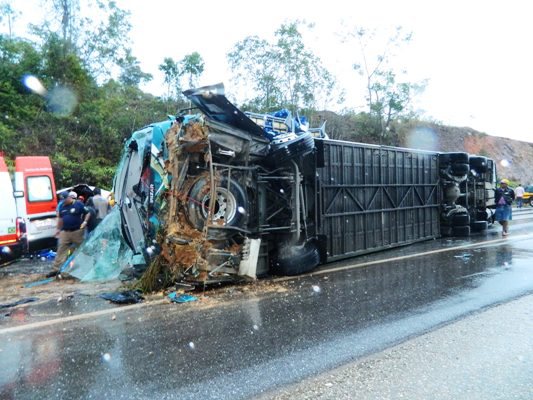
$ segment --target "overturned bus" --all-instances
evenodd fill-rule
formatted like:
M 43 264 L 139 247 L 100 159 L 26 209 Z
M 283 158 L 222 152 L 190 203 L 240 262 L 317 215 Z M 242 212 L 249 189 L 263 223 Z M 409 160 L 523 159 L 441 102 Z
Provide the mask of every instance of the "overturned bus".
M 311 271 L 320 264 L 442 236 L 468 236 L 473 231 L 485 231 L 491 220 L 496 177 L 495 163 L 487 158 L 462 152 L 448 153 L 348 142 L 328 139 L 323 127 L 310 129 L 305 118 L 293 117 L 287 112 L 268 114 L 243 113 L 225 98 L 223 85 L 219 84 L 183 92 L 198 110 L 199 114 L 184 114 L 146 127 L 134 133 L 127 143 L 114 183 L 114 191 L 122 223 L 122 234 L 136 256 L 148 264 L 156 262 L 171 270 L 175 280 L 187 282 L 211 282 L 269 275 L 295 275 Z

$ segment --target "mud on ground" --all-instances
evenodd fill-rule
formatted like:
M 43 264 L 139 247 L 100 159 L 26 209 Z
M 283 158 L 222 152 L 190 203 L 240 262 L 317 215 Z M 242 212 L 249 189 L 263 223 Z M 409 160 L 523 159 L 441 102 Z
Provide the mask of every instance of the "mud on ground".
M 120 281 L 116 281 L 103 283 L 82 283 L 77 280 L 57 280 L 55 279 L 50 282 L 31 287 L 27 287 L 27 285 L 46 279 L 46 274 L 52 270 L 52 265 L 53 261 L 49 260 L 44 261 L 37 259 L 23 258 L 1 267 L 0 268 L 0 304 L 9 303 L 31 297 L 38 297 L 38 302 L 42 302 L 52 299 L 56 300 L 61 297 L 66 297 L 78 293 L 86 295 L 97 294 L 103 292 L 116 290 L 124 284 Z
M 73 278 L 65 280 L 50 279 L 46 280 L 46 274 L 52 270 L 52 260 L 22 258 L 11 264 L 0 266 L 0 305 L 4 306 L 0 311 L 0 329 L 10 329 L 29 324 L 45 324 L 50 321 L 59 321 L 84 315 L 108 315 L 111 321 L 115 319 L 114 311 L 125 305 L 111 303 L 99 297 L 100 293 L 130 290 L 137 281 L 126 281 L 115 280 L 108 282 L 81 282 Z M 194 312 L 199 309 L 223 307 L 244 301 L 257 300 L 272 296 L 278 297 L 287 295 L 298 282 L 279 282 L 268 279 L 242 281 L 238 283 L 224 283 L 203 287 L 197 287 L 192 291 L 187 290 L 187 286 L 178 284 L 156 293 L 143 294 L 145 307 L 156 306 L 172 302 L 167 296 L 169 292 L 188 293 L 196 297 L 196 301 L 185 304 L 171 304 L 186 312 Z M 36 301 L 19 303 L 31 299 Z

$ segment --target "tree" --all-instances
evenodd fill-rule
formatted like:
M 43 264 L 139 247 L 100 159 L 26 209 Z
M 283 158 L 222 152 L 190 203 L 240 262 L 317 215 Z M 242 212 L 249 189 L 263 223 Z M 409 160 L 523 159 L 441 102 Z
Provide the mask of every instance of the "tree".
M 100 0 L 95 0 L 99 9 L 99 13 L 105 17 L 98 22 L 86 21 L 86 29 L 83 35 L 80 45 L 80 56 L 84 62 L 90 69 L 98 80 L 102 81 L 111 78 L 114 66 L 118 65 L 126 59 L 130 58 L 132 54 L 129 37 L 130 37 L 131 25 L 129 21 L 130 12 L 122 9 L 118 7 L 115 1 L 110 1 L 104 2 Z
M 113 77 L 116 71 L 120 69 L 119 63 L 124 63 L 131 55 L 129 36 L 131 25 L 129 21 L 130 13 L 118 7 L 115 1 L 87 0 L 82 4 L 88 9 L 98 8 L 99 19 L 92 19 L 88 17 L 83 17 L 83 10 L 80 6 L 79 0 L 43 0 L 49 7 L 48 17 L 41 26 L 31 25 L 31 31 L 45 43 L 51 35 L 56 35 L 60 40 L 62 47 L 62 56 L 65 57 L 70 54 L 76 54 L 80 59 L 85 67 L 97 81 L 102 82 Z
M 11 39 L 13 35 L 12 30 L 12 25 L 14 21 L 20 14 L 20 12 L 18 12 L 12 8 L 10 4 L 7 2 L 4 2 L 0 3 L 0 23 L 2 23 L 6 21 L 8 28 L 8 34 Z
M 256 36 L 248 37 L 234 45 L 233 49 L 227 56 L 235 80 L 243 86 L 253 87 L 254 92 L 245 96 L 249 106 L 268 111 L 278 108 L 289 108 L 294 112 L 302 108 L 314 109 L 319 102 L 329 98 L 335 87 L 335 81 L 332 75 L 327 71 L 318 57 L 306 47 L 300 29 L 302 25 L 300 22 L 283 23 L 275 33 L 275 42 L 271 43 Z
M 193 88 L 197 86 L 198 79 L 204 70 L 204 62 L 201 56 L 198 52 L 194 52 L 187 55 L 182 59 L 181 63 L 181 74 L 183 75 L 188 74 L 188 82 L 189 88 Z
M 60 84 L 67 85 L 74 87 L 79 94 L 83 94 L 93 83 L 93 80 L 89 73 L 84 66 L 82 61 L 76 53 L 72 52 L 64 53 L 64 41 L 56 33 L 51 33 L 46 39 L 41 48 L 41 53 L 43 57 L 43 69 L 41 78 L 49 86 Z
M 401 27 L 397 27 L 393 35 L 388 38 L 386 43 L 379 53 L 371 58 L 368 48 L 368 43 L 375 40 L 376 36 L 375 32 L 368 32 L 362 28 L 356 29 L 354 35 L 358 43 L 363 63 L 357 63 L 353 65 L 354 69 L 365 78 L 367 93 L 366 99 L 368 108 L 368 114 L 374 121 L 374 127 L 375 133 L 381 140 L 386 138 L 391 127 L 391 122 L 398 117 L 412 114 L 409 105 L 414 95 L 424 90 L 426 82 L 413 83 L 399 80 L 398 74 L 392 66 L 392 60 L 395 55 L 394 51 L 404 44 L 408 44 L 413 36 L 409 33 L 405 34 Z M 402 76 L 406 76 L 406 71 L 401 71 Z
M 10 156 L 15 155 L 21 148 L 21 132 L 25 121 L 31 121 L 43 106 L 44 102 L 38 97 L 28 97 L 29 90 L 24 86 L 23 79 L 25 74 L 41 75 L 42 69 L 42 57 L 32 44 L 24 40 L 13 38 L 0 34 L 0 151 Z
M 80 11 L 79 0 L 52 0 L 52 5 L 57 14 L 61 17 L 61 21 L 62 41 L 65 47 L 65 53 L 70 52 L 74 52 L 74 42 L 73 38 L 77 36 L 78 32 L 78 28 L 77 24 L 79 11 Z
M 181 76 L 178 63 L 169 57 L 164 58 L 163 63 L 159 65 L 159 70 L 164 73 L 164 81 L 167 86 L 167 99 L 176 99 L 181 91 L 180 76 Z
M 122 69 L 119 78 L 119 82 L 127 86 L 139 86 L 140 83 L 149 81 L 153 78 L 151 74 L 143 72 L 140 67 L 140 64 L 137 58 L 133 56 L 129 50 L 128 50 L 123 58 L 118 59 L 117 62 L 118 66 Z

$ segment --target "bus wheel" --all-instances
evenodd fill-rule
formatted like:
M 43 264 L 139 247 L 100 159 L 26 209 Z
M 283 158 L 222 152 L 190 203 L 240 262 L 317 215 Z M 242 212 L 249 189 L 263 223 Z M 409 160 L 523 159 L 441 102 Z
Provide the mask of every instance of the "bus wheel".
M 476 221 L 472 223 L 471 229 L 472 231 L 477 232 L 486 231 L 488 228 L 488 222 L 485 220 L 481 221 Z
M 453 235 L 459 237 L 465 237 L 470 236 L 471 231 L 470 226 L 454 226 L 453 229 Z
M 223 227 L 235 227 L 242 228 L 246 222 L 246 217 L 247 197 L 246 193 L 236 180 L 230 180 L 228 187 L 228 179 L 224 178 L 215 188 L 215 200 L 212 217 L 211 225 Z M 187 201 L 187 217 L 190 223 L 198 230 L 203 230 L 208 217 L 211 198 L 210 186 L 207 178 L 201 178 L 191 188 Z M 232 235 L 235 231 L 214 228 L 210 230 L 209 235 L 216 239 L 222 239 Z
M 277 275 L 291 276 L 306 273 L 312 271 L 320 263 L 320 258 L 318 248 L 314 242 L 309 241 L 301 245 L 283 246 L 279 248 L 271 266 L 270 271 L 272 274 Z

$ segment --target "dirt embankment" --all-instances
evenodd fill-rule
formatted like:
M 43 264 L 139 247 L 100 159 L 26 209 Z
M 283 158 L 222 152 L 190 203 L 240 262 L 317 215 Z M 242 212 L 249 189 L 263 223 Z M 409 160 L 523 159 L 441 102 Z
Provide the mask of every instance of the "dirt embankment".
M 466 127 L 462 128 L 430 124 L 405 127 L 400 135 L 401 146 L 430 150 L 447 151 L 465 151 L 472 154 L 482 155 L 491 158 L 497 162 L 498 176 L 521 182 L 524 185 L 533 184 L 533 143 L 514 140 L 485 134 Z

